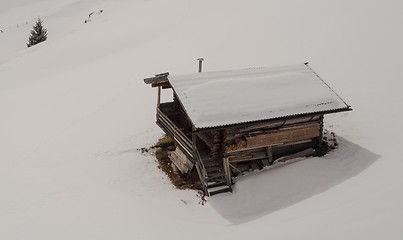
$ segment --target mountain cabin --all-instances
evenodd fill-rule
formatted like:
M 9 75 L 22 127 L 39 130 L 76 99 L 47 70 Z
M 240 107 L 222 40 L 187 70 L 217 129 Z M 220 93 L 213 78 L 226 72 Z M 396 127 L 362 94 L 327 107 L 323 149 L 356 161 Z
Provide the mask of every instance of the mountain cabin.
M 350 106 L 344 101 L 306 63 L 298 65 L 268 68 L 255 68 L 239 70 L 208 72 L 201 72 L 185 75 L 172 76 L 167 73 L 158 74 L 153 77 L 144 79 L 145 83 L 158 88 L 156 115 L 156 122 L 169 137 L 174 141 L 176 149 L 169 153 L 169 157 L 181 173 L 188 174 L 192 171 L 196 171 L 200 179 L 203 190 L 207 196 L 219 193 L 232 191 L 233 177 L 241 173 L 270 166 L 277 160 L 295 157 L 309 156 L 322 145 L 323 125 L 324 115 L 334 113 L 352 110 Z M 172 90 L 173 98 L 171 102 L 161 103 L 161 91 L 165 89 Z

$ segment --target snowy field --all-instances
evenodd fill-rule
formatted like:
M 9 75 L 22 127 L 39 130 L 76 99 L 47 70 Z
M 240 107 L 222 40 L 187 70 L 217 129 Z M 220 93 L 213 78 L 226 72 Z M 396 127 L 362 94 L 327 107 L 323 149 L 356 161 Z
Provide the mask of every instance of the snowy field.
M 238 1 L 130 0 L 1 0 L 0 8 L 0 240 L 97 239 L 386 239 L 403 239 L 403 163 L 400 145 L 402 141 L 403 99 L 401 92 L 403 76 L 403 2 L 396 0 L 332 0 L 265 0 Z M 204 72 L 253 67 L 298 64 L 309 61 L 311 66 L 355 110 L 325 117 L 326 128 L 336 133 L 340 144 L 339 148 L 322 158 L 310 158 L 279 168 L 269 169 L 238 178 L 233 193 L 214 196 L 203 206 L 195 191 L 176 190 L 158 168 L 153 156 L 139 152 L 138 148 L 151 146 L 163 133 L 155 124 L 156 91 L 143 83 L 143 79 L 165 71 L 178 75 L 196 72 L 198 57 L 205 57 Z M 47 41 L 30 48 L 26 47 L 30 29 L 39 15 L 49 34 Z M 95 12 L 88 23 L 84 23 L 91 12 Z

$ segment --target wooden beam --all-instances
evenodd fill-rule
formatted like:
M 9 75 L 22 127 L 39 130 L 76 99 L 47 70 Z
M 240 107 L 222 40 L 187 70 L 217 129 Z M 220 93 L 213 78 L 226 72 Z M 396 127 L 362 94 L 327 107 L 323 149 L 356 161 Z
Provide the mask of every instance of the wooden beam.
M 154 75 L 157 77 L 164 76 L 168 76 L 169 74 L 169 72 L 167 72 L 163 73 Z
M 157 103 L 157 107 L 160 108 L 161 100 L 161 86 L 159 86 L 158 89 Z
M 144 79 L 144 81 L 147 85 L 148 84 L 163 83 L 168 82 L 168 78 L 169 72 L 164 73 L 155 75 L 155 77 L 152 77 Z
M 266 147 L 267 160 L 269 165 L 271 165 L 273 162 L 272 148 L 271 146 L 269 147 L 270 146 Z
M 230 191 L 232 191 L 231 184 L 232 186 L 231 172 L 229 164 L 229 159 L 228 157 L 224 157 L 223 160 L 223 165 L 225 176 L 226 181 L 228 186 L 230 187 Z
M 150 85 L 153 87 L 157 87 L 161 86 L 163 89 L 172 88 L 168 81 L 161 81 L 163 82 L 153 83 Z
M 169 82 L 167 83 L 166 83 L 159 85 L 163 88 L 161 89 L 167 89 L 172 88 L 172 87 Z

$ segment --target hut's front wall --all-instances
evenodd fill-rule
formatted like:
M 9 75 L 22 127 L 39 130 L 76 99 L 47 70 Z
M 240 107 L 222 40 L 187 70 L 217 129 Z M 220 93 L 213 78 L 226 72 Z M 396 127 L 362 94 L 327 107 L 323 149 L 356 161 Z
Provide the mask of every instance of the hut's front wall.
M 235 140 L 233 144 L 226 144 L 227 153 L 228 152 L 245 149 L 281 145 L 287 143 L 293 142 L 319 137 L 320 127 L 321 127 L 319 122 L 311 122 L 306 124 L 298 124 L 294 126 L 286 126 L 275 129 L 262 131 L 258 133 L 249 133 L 243 134 L 242 138 Z
M 323 123 L 323 115 L 316 115 L 307 117 L 292 118 L 280 121 L 272 121 L 256 124 L 252 124 L 240 127 L 229 127 L 225 129 L 212 131 L 203 134 L 201 138 L 209 146 L 211 156 L 219 156 L 228 161 L 234 174 L 241 172 L 264 167 L 272 164 L 274 160 L 284 156 L 297 153 L 310 148 L 314 148 L 321 142 Z

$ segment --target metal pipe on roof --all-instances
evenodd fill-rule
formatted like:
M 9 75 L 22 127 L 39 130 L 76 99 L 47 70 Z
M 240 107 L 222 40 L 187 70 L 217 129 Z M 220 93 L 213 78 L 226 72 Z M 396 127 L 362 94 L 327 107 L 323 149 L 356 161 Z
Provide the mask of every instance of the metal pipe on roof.
M 199 62 L 199 72 L 202 72 L 202 62 L 205 60 L 203 58 L 199 58 L 197 59 Z

